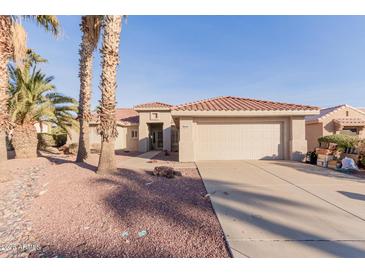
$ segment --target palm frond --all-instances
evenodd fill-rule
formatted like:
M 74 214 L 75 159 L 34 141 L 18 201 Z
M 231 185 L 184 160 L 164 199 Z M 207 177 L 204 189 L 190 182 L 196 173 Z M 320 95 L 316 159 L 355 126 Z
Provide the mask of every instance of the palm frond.
M 55 36 L 59 35 L 60 31 L 61 30 L 59 21 L 57 18 L 57 16 L 49 15 L 33 15 L 29 16 L 24 16 L 25 19 L 31 20 L 35 21 L 38 25 L 43 27 L 46 31 L 48 31 L 52 32 Z
M 42 71 L 36 68 L 36 62 L 31 61 L 29 65 L 22 68 L 23 69 L 17 68 L 13 65 L 9 65 L 9 87 L 8 92 L 9 96 L 8 107 L 11 121 L 17 124 L 32 123 L 42 121 L 48 121 L 64 129 L 70 126 L 75 127 L 76 126 L 77 101 L 73 98 L 65 96 L 61 93 L 55 91 L 55 87 L 52 82 L 55 77 L 45 75 Z

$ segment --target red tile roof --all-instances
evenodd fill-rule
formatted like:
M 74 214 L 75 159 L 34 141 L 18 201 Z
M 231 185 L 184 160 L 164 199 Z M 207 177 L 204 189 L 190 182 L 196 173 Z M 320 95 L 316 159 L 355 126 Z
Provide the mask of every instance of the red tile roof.
M 343 126 L 365 126 L 365 119 L 354 117 L 347 117 L 345 118 L 337 118 L 333 120 L 334 122 L 339 124 Z
M 148 103 L 140 104 L 133 107 L 136 109 L 140 108 L 139 109 L 143 108 L 147 109 L 154 108 L 169 108 L 169 110 L 172 106 L 172 105 L 160 102 L 150 102 Z
M 134 109 L 128 108 L 119 108 L 117 109 L 116 110 L 116 119 L 123 124 L 138 124 L 139 122 L 139 114 Z
M 221 96 L 223 97 L 218 97 L 199 101 L 180 105 L 173 107 L 173 110 L 186 111 L 261 111 L 292 110 L 296 111 L 301 110 L 319 110 L 318 107 L 302 105 L 294 104 L 283 103 L 268 101 L 245 98 L 229 96 Z
M 128 108 L 119 108 L 117 109 L 116 110 L 115 115 L 117 122 L 118 122 L 123 125 L 139 124 L 139 114 L 134 109 Z M 99 123 L 99 118 L 96 112 L 95 111 L 92 115 L 92 122 L 95 123 Z

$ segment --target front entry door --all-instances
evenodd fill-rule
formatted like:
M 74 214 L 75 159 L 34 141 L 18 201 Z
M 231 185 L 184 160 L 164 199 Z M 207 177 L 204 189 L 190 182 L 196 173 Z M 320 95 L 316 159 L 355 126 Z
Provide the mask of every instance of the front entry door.
M 151 134 L 151 140 L 152 150 L 161 150 L 163 147 L 163 132 L 160 130 L 153 130 Z

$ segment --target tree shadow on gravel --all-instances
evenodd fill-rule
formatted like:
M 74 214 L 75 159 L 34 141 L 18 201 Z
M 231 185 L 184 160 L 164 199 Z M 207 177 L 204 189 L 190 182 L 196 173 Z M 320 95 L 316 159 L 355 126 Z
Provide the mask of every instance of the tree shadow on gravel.
M 117 173 L 113 176 L 98 178 L 95 183 L 102 184 L 110 184 L 117 187 L 105 200 L 106 205 L 115 212 L 126 228 L 136 233 L 138 229 L 147 229 L 149 234 L 143 242 L 144 248 L 131 256 L 135 257 L 156 257 L 165 257 L 166 253 L 162 254 L 157 250 L 161 249 L 171 254 L 167 257 L 227 257 L 229 254 L 221 228 L 212 208 L 209 198 L 204 198 L 206 191 L 200 177 L 181 176 L 170 179 L 154 176 L 147 173 L 128 169 L 118 169 Z M 124 183 L 122 178 L 128 178 L 128 183 Z
M 57 165 L 68 163 L 71 163 L 76 165 L 82 168 L 88 169 L 92 171 L 96 172 L 97 168 L 96 166 L 90 164 L 85 162 L 81 163 L 82 162 L 76 162 L 73 160 L 68 159 L 66 158 L 54 157 L 46 155 L 41 155 L 41 157 L 45 158 L 52 163 L 53 163 Z

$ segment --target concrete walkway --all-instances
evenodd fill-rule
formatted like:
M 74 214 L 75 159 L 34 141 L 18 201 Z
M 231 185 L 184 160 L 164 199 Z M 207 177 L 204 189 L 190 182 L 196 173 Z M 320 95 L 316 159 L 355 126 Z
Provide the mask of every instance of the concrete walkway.
M 207 161 L 196 163 L 211 199 L 215 211 L 222 226 L 231 251 L 234 257 L 365 257 L 365 180 L 326 169 L 295 162 L 283 161 Z
M 153 165 L 147 161 L 151 160 L 154 157 L 158 155 L 162 151 L 149 151 L 147 152 L 127 160 L 123 162 L 123 167 L 128 168 L 136 169 L 140 169 L 149 170 L 154 168 L 154 165 Z

